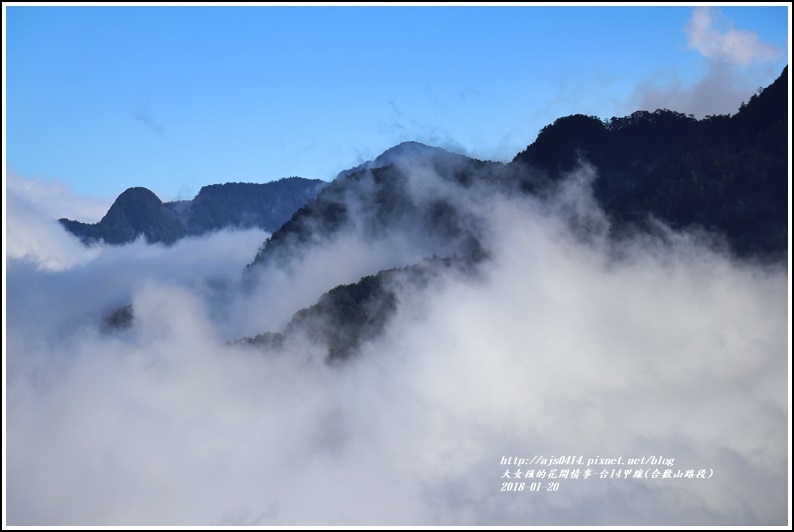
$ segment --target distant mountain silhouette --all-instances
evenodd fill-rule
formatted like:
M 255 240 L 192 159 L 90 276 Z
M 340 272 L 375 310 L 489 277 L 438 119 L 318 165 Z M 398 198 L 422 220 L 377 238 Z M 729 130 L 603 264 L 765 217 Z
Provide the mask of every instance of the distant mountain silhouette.
M 86 243 L 101 240 L 108 244 L 118 245 L 134 241 L 142 233 L 150 243 L 161 242 L 170 245 L 186 235 L 186 228 L 176 213 L 166 207 L 154 193 L 144 187 L 132 187 L 123 192 L 115 201 L 101 221 L 95 224 L 88 224 L 65 219 L 59 220 L 65 228 L 82 239 Z
M 297 209 L 316 196 L 328 184 L 323 181 L 293 177 L 262 184 L 244 183 L 231 183 L 204 186 L 193 200 L 164 203 L 152 192 L 146 188 L 136 187 L 128 189 L 119 196 L 101 221 L 95 224 L 88 224 L 66 219 L 59 220 L 66 229 L 79 237 L 86 244 L 99 241 L 114 245 L 130 243 L 143 234 L 148 243 L 172 244 L 185 236 L 194 236 L 226 228 L 259 228 L 272 232 L 279 228 Z

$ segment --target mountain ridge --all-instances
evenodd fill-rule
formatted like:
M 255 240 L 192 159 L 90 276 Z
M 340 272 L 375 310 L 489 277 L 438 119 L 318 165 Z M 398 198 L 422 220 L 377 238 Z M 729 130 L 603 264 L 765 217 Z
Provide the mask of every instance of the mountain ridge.
M 467 157 L 466 156 L 438 147 L 432 146 L 415 141 L 405 141 L 387 149 L 374 159 L 365 162 L 350 169 L 344 170 L 337 175 L 336 179 L 342 179 L 347 176 L 365 170 L 370 170 L 394 164 L 402 164 L 421 163 L 430 160 L 439 160 L 446 159 L 452 161 Z
M 787 249 L 787 178 L 787 166 L 788 66 L 776 80 L 753 96 L 734 115 L 714 115 L 698 120 L 688 115 L 667 110 L 638 111 L 628 116 L 604 121 L 596 117 L 581 115 L 563 117 L 542 129 L 535 141 L 517 155 L 510 164 L 541 173 L 553 182 L 558 181 L 582 160 L 587 160 L 600 172 L 593 186 L 596 200 L 617 225 L 640 225 L 650 214 L 676 228 L 701 227 L 725 236 L 731 249 L 739 255 L 778 257 Z
M 597 169 L 593 185 L 594 199 L 612 223 L 614 236 L 648 230 L 647 224 L 656 218 L 676 228 L 704 228 L 724 237 L 732 254 L 776 262 L 787 255 L 787 128 L 787 66 L 772 84 L 755 95 L 732 116 L 712 116 L 701 120 L 668 110 L 642 111 L 607 121 L 583 115 L 564 117 L 543 129 L 536 140 L 507 164 L 486 162 L 460 156 L 457 166 L 441 169 L 436 188 L 431 187 L 423 204 L 409 193 L 419 179 L 411 174 L 411 164 L 361 165 L 342 176 L 301 209 L 263 244 L 246 273 L 258 268 L 285 267 L 305 248 L 331 239 L 345 228 L 355 229 L 355 220 L 367 227 L 405 228 L 403 216 L 426 220 L 421 228 L 445 243 L 456 240 L 469 245 L 448 249 L 428 247 L 424 261 L 432 254 L 431 270 L 441 264 L 467 264 L 470 270 L 489 256 L 487 233 L 460 221 L 473 215 L 445 199 L 445 194 L 475 196 L 489 190 L 512 196 L 545 197 L 571 172 L 587 161 Z M 309 338 L 328 347 L 327 360 L 332 363 L 352 357 L 363 342 L 373 339 L 399 303 L 385 283 L 396 271 L 411 272 L 411 266 L 381 270 L 352 283 L 340 284 L 324 293 L 315 304 L 296 313 L 283 332 L 268 332 L 234 342 L 277 351 L 295 331 L 305 329 Z M 688 201 L 676 188 L 689 191 L 699 202 Z M 414 161 L 414 170 L 433 165 L 432 161 Z M 361 203 L 373 207 L 362 217 Z M 357 233 L 363 238 L 371 238 L 372 230 Z
M 122 245 L 133 241 L 143 235 L 148 243 L 161 243 L 170 245 L 187 236 L 196 236 L 226 228 L 248 229 L 256 227 L 272 233 L 288 220 L 292 213 L 315 196 L 327 185 L 325 181 L 291 177 L 265 183 L 229 183 L 203 186 L 194 199 L 163 203 L 153 192 L 143 187 L 131 187 L 118 196 L 104 217 L 96 224 L 88 224 L 64 218 L 58 220 L 66 230 L 77 236 L 87 245 L 100 241 L 112 245 Z
M 490 234 L 482 218 L 481 204 L 490 194 L 520 200 L 545 201 L 569 175 L 587 161 L 596 171 L 592 182 L 593 198 L 610 222 L 611 237 L 646 231 L 655 219 L 678 229 L 703 229 L 725 238 L 730 252 L 744 258 L 778 261 L 787 256 L 788 140 L 787 136 L 788 86 L 787 66 L 774 82 L 754 96 L 733 115 L 710 116 L 700 120 L 668 110 L 642 111 L 606 121 L 583 115 L 563 117 L 542 129 L 537 139 L 508 163 L 483 161 L 416 143 L 400 144 L 372 161 L 344 172 L 298 210 L 265 241 L 243 274 L 249 292 L 268 269 L 287 272 L 313 248 L 337 244 L 343 236 L 391 245 L 396 234 L 408 245 L 412 262 L 378 267 L 352 281 L 326 287 L 314 304 L 295 312 L 285 328 L 231 341 L 232 345 L 250 345 L 278 353 L 292 337 L 302 334 L 312 342 L 327 346 L 327 362 L 339 362 L 354 356 L 363 343 L 375 339 L 400 304 L 391 287 L 395 281 L 421 287 L 422 280 L 452 267 L 471 276 L 490 256 Z M 589 229 L 585 223 L 580 232 L 586 239 Z

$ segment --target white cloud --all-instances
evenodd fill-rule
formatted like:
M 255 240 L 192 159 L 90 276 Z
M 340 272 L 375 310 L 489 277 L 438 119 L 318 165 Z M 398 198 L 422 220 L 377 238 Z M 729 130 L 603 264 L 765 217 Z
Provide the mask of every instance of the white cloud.
M 38 210 L 45 214 L 51 219 L 67 218 L 89 223 L 97 222 L 104 216 L 113 201 L 107 199 L 75 194 L 68 185 L 57 179 L 30 178 L 8 170 L 6 186 L 8 191 L 29 202 L 35 204 Z
M 244 313 L 236 305 L 236 292 L 205 281 L 214 277 L 231 285 L 256 248 L 254 235 L 224 233 L 167 248 L 135 244 L 103 252 L 95 261 L 57 273 L 18 266 L 9 270 L 7 411 L 7 503 L 9 524 L 96 525 L 676 525 L 783 525 L 787 517 L 787 274 L 782 268 L 762 268 L 726 259 L 685 234 L 666 243 L 647 238 L 614 245 L 603 239 L 604 222 L 587 195 L 588 175 L 565 186 L 557 207 L 525 199 L 482 195 L 471 203 L 450 194 L 448 199 L 487 219 L 493 256 L 477 279 L 448 274 L 426 288 L 400 290 L 398 312 L 382 337 L 365 345 L 360 357 L 334 368 L 322 363 L 323 351 L 299 339 L 282 355 L 225 346 L 224 341 L 240 320 L 256 321 L 280 304 L 271 293 L 257 293 Z M 661 455 L 675 459 L 674 469 L 714 469 L 710 480 L 561 480 L 558 492 L 502 492 L 502 456 L 569 455 L 604 458 Z M 342 250 L 316 250 L 315 287 L 354 272 L 347 262 L 373 248 L 385 263 L 416 249 L 394 247 L 391 257 L 373 241 L 349 239 Z M 96 325 L 96 315 L 127 297 L 133 301 L 136 323 L 128 331 L 103 335 Z M 585 239 L 570 231 L 569 218 L 589 221 L 595 235 Z M 278 298 L 290 298 L 289 282 L 302 283 L 309 275 L 286 279 Z M 432 176 L 422 172 L 425 193 L 433 189 Z
M 58 180 L 34 179 L 24 177 L 9 170 L 6 183 L 6 205 L 8 222 L 4 229 L 4 240 L 7 258 L 28 261 L 45 270 L 63 270 L 78 264 L 83 264 L 95 258 L 99 252 L 97 248 L 85 248 L 77 238 L 67 233 L 57 220 L 63 218 L 98 221 L 109 207 L 103 199 L 75 195 L 68 187 Z
M 781 54 L 775 47 L 761 41 L 758 34 L 750 31 L 735 29 L 731 21 L 719 11 L 708 7 L 696 7 L 693 12 L 692 17 L 685 28 L 689 46 L 711 60 L 742 66 L 746 66 L 754 62 L 763 62 L 775 59 Z

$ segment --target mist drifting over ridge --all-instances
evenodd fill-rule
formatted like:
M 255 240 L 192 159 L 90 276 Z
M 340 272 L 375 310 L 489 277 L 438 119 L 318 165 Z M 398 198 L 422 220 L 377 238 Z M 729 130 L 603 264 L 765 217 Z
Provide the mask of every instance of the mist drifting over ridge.
M 15 258 L 8 263 L 8 519 L 10 524 L 167 525 L 781 525 L 787 520 L 787 272 L 784 264 L 736 257 L 709 231 L 672 229 L 659 220 L 653 230 L 613 236 L 613 222 L 592 193 L 600 168 L 581 163 L 540 193 L 530 193 L 547 178 L 531 173 L 514 182 L 501 165 L 482 162 L 464 169 L 409 159 L 379 172 L 370 168 L 322 191 L 332 208 L 329 225 L 306 225 L 282 256 L 266 250 L 253 290 L 241 288 L 241 272 L 256 254 L 262 232 L 225 232 L 178 242 L 173 248 L 137 244 L 101 250 L 91 261 L 61 260 L 55 272 Z M 299 331 L 277 351 L 229 345 L 230 338 L 283 329 L 295 312 L 310 305 L 331 287 L 388 269 L 413 265 L 432 255 L 478 259 L 470 270 L 438 268 L 423 286 L 391 279 L 396 306 L 379 335 L 366 339 L 344 364 L 326 364 L 327 349 Z M 557 492 L 500 492 L 505 473 L 519 468 L 501 464 L 503 456 L 673 457 L 675 470 L 714 470 L 711 479 L 601 479 L 599 467 L 590 478 L 560 480 Z M 100 316 L 130 299 L 135 317 L 131 327 L 107 334 L 98 324 Z

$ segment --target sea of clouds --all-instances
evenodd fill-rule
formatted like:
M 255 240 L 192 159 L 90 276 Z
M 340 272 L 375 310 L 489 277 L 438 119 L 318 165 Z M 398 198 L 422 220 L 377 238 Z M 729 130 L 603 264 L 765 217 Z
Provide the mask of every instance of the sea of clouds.
M 406 286 L 398 292 L 398 310 L 381 336 L 364 344 L 359 355 L 343 364 L 327 365 L 322 347 L 297 339 L 283 354 L 230 346 L 226 341 L 283 327 L 294 313 L 337 284 L 416 260 L 414 241 L 391 234 L 365 239 L 347 230 L 327 244 L 307 250 L 289 271 L 266 270 L 256 290 L 243 289 L 242 273 L 268 235 L 258 230 L 219 232 L 166 247 L 138 241 L 122 247 L 84 247 L 58 225 L 42 191 L 46 183 L 26 188 L 23 176 L 9 189 L 6 264 L 6 474 L 7 520 L 9 525 L 784 525 L 788 509 L 788 276 L 786 267 L 730 258 L 707 234 L 677 233 L 661 226 L 657 235 L 639 234 L 616 241 L 607 236 L 609 224 L 589 195 L 593 169 L 582 169 L 546 201 L 493 194 L 459 196 L 421 171 L 411 184 L 421 192 L 434 183 L 456 207 L 481 219 L 490 255 L 475 277 L 450 271 L 422 289 Z M 560 479 L 555 491 L 529 489 L 535 478 L 507 479 L 517 472 L 553 468 L 504 465 L 502 457 L 565 456 L 624 458 L 659 456 L 674 459 L 673 471 L 708 470 L 710 479 L 600 479 L 603 469 L 637 469 L 628 465 L 592 467 L 590 478 Z M 130 302 L 134 317 L 131 327 L 108 331 L 102 319 Z M 522 491 L 500 491 L 507 481 L 527 483 Z

